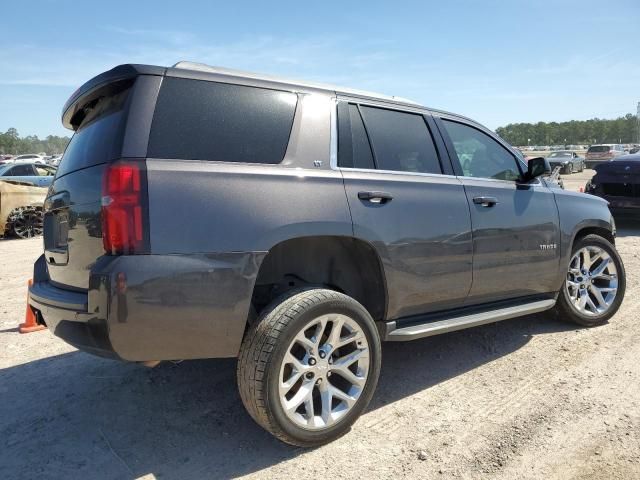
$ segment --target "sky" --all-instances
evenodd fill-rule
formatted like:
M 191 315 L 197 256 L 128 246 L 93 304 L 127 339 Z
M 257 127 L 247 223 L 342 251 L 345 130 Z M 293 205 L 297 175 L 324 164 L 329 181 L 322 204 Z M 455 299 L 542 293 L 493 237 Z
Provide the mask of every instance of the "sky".
M 69 135 L 60 122 L 61 108 L 72 92 L 86 80 L 121 63 L 139 63 L 169 66 L 181 60 L 336 84 L 409 98 L 427 106 L 466 115 L 493 129 L 511 123 L 614 117 L 635 112 L 640 96 L 640 0 L 495 0 L 399 1 L 282 1 L 171 2 L 139 0 L 119 1 L 24 0 L 4 3 L 0 23 L 0 132 L 15 126 L 21 135 Z

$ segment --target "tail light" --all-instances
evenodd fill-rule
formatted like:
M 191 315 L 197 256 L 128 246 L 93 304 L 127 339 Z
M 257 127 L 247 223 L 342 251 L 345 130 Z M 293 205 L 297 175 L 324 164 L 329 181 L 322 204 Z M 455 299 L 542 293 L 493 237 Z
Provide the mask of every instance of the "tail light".
M 105 252 L 112 255 L 144 253 L 148 251 L 148 240 L 146 202 L 146 171 L 144 162 L 134 161 L 120 161 L 112 164 L 106 169 L 103 180 L 102 200 L 102 230 L 103 244 Z

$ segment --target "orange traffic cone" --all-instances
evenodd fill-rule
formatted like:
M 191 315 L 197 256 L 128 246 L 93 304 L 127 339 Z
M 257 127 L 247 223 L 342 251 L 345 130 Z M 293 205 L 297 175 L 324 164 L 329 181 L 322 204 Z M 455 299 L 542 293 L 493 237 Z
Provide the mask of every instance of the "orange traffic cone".
M 42 330 L 46 328 L 46 326 L 37 324 L 35 315 L 32 308 L 29 304 L 29 294 L 27 291 L 27 301 L 25 318 L 25 322 L 19 325 L 19 333 L 28 333 L 37 331 Z M 32 281 L 31 278 L 28 282 L 28 287 L 32 286 Z

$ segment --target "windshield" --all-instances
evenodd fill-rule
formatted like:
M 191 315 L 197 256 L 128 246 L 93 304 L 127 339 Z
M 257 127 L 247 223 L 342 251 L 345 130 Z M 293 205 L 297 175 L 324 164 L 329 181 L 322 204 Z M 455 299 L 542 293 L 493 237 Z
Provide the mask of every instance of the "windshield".
M 588 148 L 588 153 L 598 153 L 609 152 L 611 148 L 610 146 L 600 145 L 596 146 L 592 146 Z
M 554 152 L 549 155 L 549 158 L 564 158 L 569 157 L 569 158 L 573 155 L 569 152 Z

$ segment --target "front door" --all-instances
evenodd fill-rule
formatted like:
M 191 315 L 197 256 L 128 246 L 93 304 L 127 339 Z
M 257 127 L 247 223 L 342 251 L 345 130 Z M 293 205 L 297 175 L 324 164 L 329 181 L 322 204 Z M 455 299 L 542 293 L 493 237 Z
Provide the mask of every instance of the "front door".
M 438 124 L 443 127 L 445 140 L 450 148 L 456 170 L 464 186 L 471 213 L 473 237 L 473 282 L 467 304 L 476 304 L 525 296 L 550 293 L 557 289 L 557 275 L 560 251 L 559 219 L 553 192 L 537 179 L 527 183 L 520 183 L 522 167 L 513 155 L 500 141 L 478 127 L 457 119 L 443 118 Z

